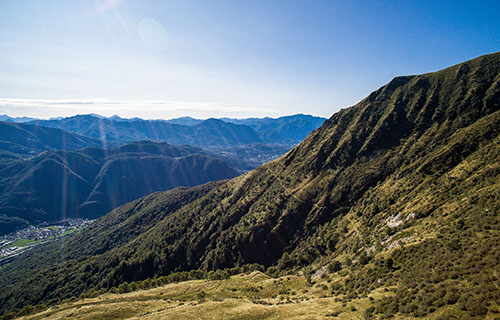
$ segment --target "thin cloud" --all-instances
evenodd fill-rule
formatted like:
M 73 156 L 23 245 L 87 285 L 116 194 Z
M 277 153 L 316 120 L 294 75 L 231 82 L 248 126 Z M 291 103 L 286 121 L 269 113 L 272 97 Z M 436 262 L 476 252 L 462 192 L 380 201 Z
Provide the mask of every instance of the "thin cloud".
M 78 114 L 84 114 L 95 113 L 107 116 L 117 114 L 124 117 L 141 117 L 151 119 L 156 119 L 161 118 L 166 119 L 181 116 L 188 115 L 201 118 L 214 117 L 243 117 L 259 115 L 265 116 L 276 115 L 276 111 L 271 108 L 265 108 L 253 106 L 244 106 L 231 103 L 203 102 L 196 102 L 173 100 L 133 100 L 83 99 L 58 100 L 44 99 L 14 99 L 2 98 L 0 101 L 0 114 L 4 113 L 10 116 L 27 116 L 43 118 L 47 118 L 57 116 L 68 116 Z

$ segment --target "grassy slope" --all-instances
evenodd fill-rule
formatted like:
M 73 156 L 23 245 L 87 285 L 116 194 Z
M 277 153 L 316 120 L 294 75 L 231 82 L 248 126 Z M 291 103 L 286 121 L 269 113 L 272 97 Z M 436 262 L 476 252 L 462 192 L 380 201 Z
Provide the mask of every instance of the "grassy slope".
M 106 259 L 100 257 L 77 266 L 81 270 L 90 270 L 101 286 L 110 287 L 124 281 L 133 281 L 181 270 L 222 268 L 249 262 L 257 262 L 267 266 L 270 273 L 316 270 L 335 260 L 341 262 L 340 280 L 327 286 L 327 295 L 353 302 L 385 289 L 389 294 L 371 301 L 368 316 L 432 316 L 442 313 L 454 314 L 459 317 L 479 317 L 494 314 L 500 302 L 499 279 L 495 270 L 499 263 L 500 149 L 500 54 L 492 54 L 431 74 L 396 78 L 355 106 L 337 113 L 296 148 L 282 158 L 232 180 L 165 218 L 152 229 L 109 253 Z M 121 263 L 106 263 L 115 259 Z
M 370 317 L 366 311 L 375 301 L 394 296 L 389 290 L 381 289 L 373 290 L 369 295 L 352 299 L 341 296 L 332 296 L 327 288 L 342 280 L 342 276 L 335 274 L 316 278 L 308 283 L 305 277 L 295 275 L 273 278 L 256 271 L 249 274 L 240 274 L 225 280 L 198 280 L 176 283 L 152 289 L 123 294 L 109 293 L 93 298 L 80 299 L 63 303 L 36 314 L 20 318 L 29 320 L 48 319 L 121 319 L 130 318 L 153 319 L 330 319 L 361 319 Z M 450 307 L 445 307 L 425 317 L 429 319 L 445 319 L 450 317 Z M 396 314 L 395 319 L 405 319 L 416 318 Z M 463 312 L 455 315 L 461 318 L 468 316 Z M 495 319 L 495 314 L 490 314 L 484 319 Z
M 359 310 L 352 311 L 349 303 L 349 309 L 344 308 L 341 300 L 325 296 L 324 285 L 335 278 L 325 278 L 320 280 L 313 286 L 307 285 L 305 278 L 298 276 L 290 276 L 274 279 L 257 271 L 250 274 L 242 274 L 234 276 L 227 280 L 199 280 L 177 283 L 153 289 L 123 294 L 106 294 L 96 298 L 84 299 L 63 304 L 36 315 L 26 317 L 26 319 L 64 319 L 68 317 L 78 319 L 119 319 L 137 317 L 148 319 L 219 319 L 224 318 L 247 319 L 323 319 L 328 315 L 339 314 L 340 318 L 349 319 L 362 314 Z M 377 297 L 384 293 L 374 293 Z M 366 303 L 368 299 L 357 301 Z

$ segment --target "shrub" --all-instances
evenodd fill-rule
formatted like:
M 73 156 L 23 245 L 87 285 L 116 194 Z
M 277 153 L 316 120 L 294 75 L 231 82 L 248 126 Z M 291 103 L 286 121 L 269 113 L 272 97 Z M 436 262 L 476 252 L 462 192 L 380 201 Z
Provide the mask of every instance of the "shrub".
M 130 285 L 126 282 L 122 283 L 118 286 L 118 292 L 121 293 L 127 293 L 131 291 L 131 289 Z
M 334 273 L 340 271 L 342 269 L 342 265 L 339 261 L 335 260 L 333 260 L 328 266 L 328 272 L 330 273 Z

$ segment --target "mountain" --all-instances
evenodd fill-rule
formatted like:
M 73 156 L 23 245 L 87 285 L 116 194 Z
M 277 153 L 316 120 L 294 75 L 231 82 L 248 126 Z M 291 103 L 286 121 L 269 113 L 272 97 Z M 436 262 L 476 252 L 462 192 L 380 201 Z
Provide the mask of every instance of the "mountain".
M 224 162 L 207 152 L 190 146 L 173 146 L 166 143 L 145 141 L 128 144 L 119 148 L 111 149 L 88 148 L 74 151 L 52 150 L 41 153 L 34 157 L 9 162 L 0 169 L 0 216 L 19 217 L 31 223 L 57 221 L 67 218 L 81 217 L 86 218 L 95 218 L 103 215 L 119 205 L 156 191 L 166 190 L 181 186 L 193 186 L 207 182 L 235 177 L 238 173 Z M 0 231 L 6 232 L 5 228 L 0 224 Z
M 92 290 L 106 290 L 125 282 L 131 283 L 180 271 L 225 269 L 250 263 L 260 263 L 269 275 L 304 274 L 312 287 L 311 274 L 330 272 L 332 281 L 321 283 L 323 298 L 339 299 L 345 308 L 360 309 L 366 318 L 378 317 L 493 318 L 500 305 L 498 266 L 500 256 L 500 52 L 478 58 L 437 72 L 414 76 L 397 77 L 354 106 L 338 112 L 286 155 L 212 189 L 196 200 L 166 214 L 151 227 L 134 238 L 119 243 L 120 237 L 111 238 L 104 250 L 80 254 L 79 250 L 90 246 L 91 239 L 72 242 L 79 235 L 74 235 L 48 246 L 40 246 L 3 267 L 0 277 L 0 304 L 3 312 L 29 304 L 51 303 Z M 146 202 L 135 210 L 132 204 L 116 209 L 126 219 L 134 219 L 138 215 L 152 215 L 155 209 Z M 138 307 L 138 301 L 129 303 Z
M 103 145 L 110 147 L 115 147 L 125 143 L 144 140 L 154 140 L 165 141 L 171 144 L 180 145 L 186 144 L 209 150 L 229 159 L 231 165 L 241 172 L 245 172 L 282 155 L 288 151 L 314 129 L 318 128 L 325 119 L 306 115 L 296 115 L 274 119 L 270 118 L 230 119 L 212 119 L 202 120 L 184 117 L 168 120 L 143 120 L 138 118 L 126 119 L 115 116 L 108 118 L 93 114 L 88 115 L 79 115 L 67 118 L 46 120 L 36 120 L 29 123 L 41 126 L 54 127 L 101 140 Z M 246 155 L 249 157 L 237 158 L 242 155 Z
M 13 123 L 22 120 L 27 120 L 29 119 L 10 118 L 6 116 L 1 117 L 11 122 L 6 122 L 0 121 L 0 172 L 11 163 L 23 158 L 31 157 L 43 151 L 54 149 L 60 149 L 71 150 L 89 147 L 97 147 L 101 146 L 101 141 L 67 132 L 59 129 L 39 127 L 39 126 L 17 123 Z M 28 221 L 19 217 L 10 215 L 0 214 L 0 234 L 26 227 L 29 223 Z
M 264 118 L 246 118 L 242 119 L 228 118 L 220 118 L 222 121 L 235 124 L 249 126 L 257 132 L 265 143 L 272 144 L 291 145 L 295 145 L 302 141 L 308 134 L 319 127 L 326 119 L 321 117 L 317 117 L 309 115 L 299 114 L 294 115 L 275 118 L 266 117 Z M 164 120 L 169 123 L 192 126 L 203 122 L 203 120 L 196 119 L 189 117 L 174 118 L 176 119 Z
M 301 141 L 313 130 L 319 127 L 326 119 L 301 114 L 273 119 L 269 118 L 232 119 L 228 118 L 200 120 L 189 117 L 184 117 L 167 120 L 143 120 L 138 118 L 126 119 L 115 116 L 108 118 L 92 114 L 90 115 L 79 115 L 67 118 L 48 120 L 35 120 L 30 123 L 42 126 L 54 127 L 109 142 L 114 143 L 120 143 L 141 140 L 160 140 L 175 144 L 186 144 L 206 148 L 237 146 L 254 143 L 259 143 L 289 145 L 294 145 Z
M 147 140 L 159 140 L 178 145 L 184 145 L 184 144 L 211 149 L 218 147 L 234 146 L 262 142 L 259 136 L 251 127 L 229 123 L 214 119 L 209 119 L 192 126 L 176 124 L 160 121 L 134 120 L 125 121 L 117 119 L 101 118 L 91 115 L 77 115 L 77 116 L 66 118 L 59 120 L 40 120 L 29 122 L 40 126 L 53 127 L 76 133 L 101 140 L 111 145 L 115 145 L 129 142 Z
M 101 147 L 105 145 L 109 148 L 114 146 L 119 143 L 115 141 L 105 141 L 80 135 L 59 129 L 26 124 L 20 124 L 5 122 L 0 122 L 0 167 L 4 166 L 3 162 L 22 158 L 31 157 L 41 152 L 54 149 L 67 150 L 74 150 L 89 147 Z M 250 170 L 265 162 L 273 159 L 287 152 L 291 147 L 279 145 L 269 145 L 257 143 L 252 143 L 239 146 L 229 146 L 216 148 L 218 144 L 207 146 L 207 149 L 215 148 L 218 154 L 197 150 L 196 152 L 202 153 L 210 157 L 214 157 L 226 162 L 233 168 L 242 173 Z M 203 127 L 198 129 L 197 135 L 210 135 L 210 131 L 214 131 L 214 126 L 209 122 Z M 238 132 L 229 133 L 228 129 L 228 135 L 238 135 Z M 231 141 L 231 137 L 227 137 L 226 141 Z M 101 117 L 95 119 L 105 119 Z M 238 138 L 233 137 L 233 141 Z M 58 120 L 48 120 L 51 121 L 60 121 Z
M 50 149 L 58 149 L 71 150 L 89 147 L 98 147 L 102 146 L 101 142 L 95 139 L 71 133 L 58 129 L 42 127 L 26 124 L 6 122 L 0 121 L 0 158 L 16 158 L 22 156 L 29 156 Z
M 185 117 L 173 118 L 175 119 L 163 120 L 166 122 L 173 124 L 177 124 L 191 126 L 199 124 L 204 121 L 202 120 L 193 118 L 188 116 L 183 116 Z
M 237 124 L 250 126 L 262 136 L 264 141 L 270 143 L 289 144 L 294 145 L 300 142 L 307 137 L 308 134 L 320 126 L 326 119 L 321 117 L 317 117 L 309 115 L 298 114 L 296 115 L 287 116 L 276 118 L 256 118 L 240 119 L 222 118 L 221 120 L 232 123 Z
M 37 120 L 36 118 L 26 117 L 9 117 L 8 115 L 4 114 L 5 115 L 0 115 L 0 121 L 11 122 L 20 123 L 27 122 L 35 120 Z

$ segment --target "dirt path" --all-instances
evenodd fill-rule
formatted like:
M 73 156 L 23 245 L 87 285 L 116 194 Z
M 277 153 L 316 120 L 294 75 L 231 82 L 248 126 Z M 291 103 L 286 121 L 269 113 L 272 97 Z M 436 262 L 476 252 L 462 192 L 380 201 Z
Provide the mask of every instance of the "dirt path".
M 310 201 L 307 201 L 299 198 L 286 187 L 275 174 L 270 171 L 272 170 L 268 170 L 269 173 L 278 183 L 285 191 L 285 193 L 292 197 L 298 201 L 302 203 L 310 203 Z M 313 206 L 319 209 L 326 209 L 326 207 L 319 205 L 315 203 L 312 203 Z

